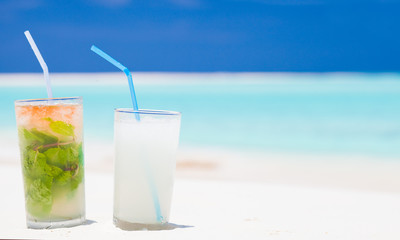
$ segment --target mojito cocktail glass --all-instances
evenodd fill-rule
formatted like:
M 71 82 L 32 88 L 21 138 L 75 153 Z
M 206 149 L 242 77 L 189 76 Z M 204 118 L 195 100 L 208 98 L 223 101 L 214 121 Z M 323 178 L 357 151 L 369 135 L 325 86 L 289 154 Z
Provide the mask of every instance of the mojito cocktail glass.
M 85 199 L 84 176 L 83 145 L 83 109 L 81 97 L 72 97 L 68 98 L 52 98 L 25 100 L 19 100 L 15 101 L 16 118 L 18 130 L 21 160 L 24 184 L 26 216 L 28 228 L 49 228 L 68 227 L 78 225 L 85 221 Z
M 114 224 L 118 227 L 125 230 L 162 229 L 169 220 L 171 201 L 173 189 L 174 175 L 176 164 L 176 155 L 179 139 L 181 113 L 176 112 L 153 110 L 141 110 L 135 111 L 131 109 L 115 109 L 114 133 L 115 155 L 114 194 Z

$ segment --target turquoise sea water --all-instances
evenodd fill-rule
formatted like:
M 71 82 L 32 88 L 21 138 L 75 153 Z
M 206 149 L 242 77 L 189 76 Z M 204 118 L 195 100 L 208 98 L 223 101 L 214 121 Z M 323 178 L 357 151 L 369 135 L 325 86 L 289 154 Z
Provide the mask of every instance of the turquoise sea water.
M 244 79 L 230 83 L 224 82 L 209 82 L 162 84 L 136 84 L 136 90 L 140 108 L 182 111 L 181 144 L 185 146 L 207 146 L 275 152 L 306 153 L 338 153 L 377 156 L 400 157 L 400 77 L 392 76 L 389 80 L 379 75 L 364 75 L 354 80 L 351 76 L 344 79 L 332 77 L 328 78 L 316 75 L 309 78 L 291 79 L 287 77 L 283 80 L 248 82 Z M 129 89 L 122 85 L 107 85 L 103 86 L 86 85 L 82 86 L 53 86 L 54 96 L 84 96 L 84 105 L 85 137 L 87 141 L 96 138 L 101 138 L 112 142 L 113 132 L 113 108 L 118 107 L 130 107 Z M 17 99 L 38 98 L 46 96 L 45 88 L 41 86 L 22 87 L 4 86 L 0 88 L 0 108 L 1 128 L 15 128 L 15 121 L 13 101 Z

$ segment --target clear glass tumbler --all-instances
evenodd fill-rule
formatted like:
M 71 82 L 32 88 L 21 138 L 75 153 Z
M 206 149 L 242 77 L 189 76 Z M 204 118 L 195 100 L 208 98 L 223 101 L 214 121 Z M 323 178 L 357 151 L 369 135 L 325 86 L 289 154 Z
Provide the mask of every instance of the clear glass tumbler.
M 134 111 L 131 109 L 115 109 L 115 116 L 114 134 L 115 154 L 114 195 L 114 224 L 118 227 L 125 230 L 140 230 L 145 229 L 149 230 L 162 229 L 166 226 L 169 220 L 170 210 L 176 163 L 176 155 L 179 139 L 181 113 L 176 112 L 155 110 L 144 110 Z
M 81 224 L 85 221 L 85 199 L 83 145 L 83 112 L 82 97 L 20 100 L 15 101 L 16 118 L 18 130 L 21 160 L 24 184 L 26 216 L 28 228 L 42 229 L 47 228 L 69 227 Z

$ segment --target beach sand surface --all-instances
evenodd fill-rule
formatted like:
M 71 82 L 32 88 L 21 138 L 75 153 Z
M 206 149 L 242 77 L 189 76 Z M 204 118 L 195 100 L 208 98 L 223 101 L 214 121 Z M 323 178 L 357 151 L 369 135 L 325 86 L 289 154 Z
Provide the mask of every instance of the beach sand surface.
M 0 203 L 2 217 L 0 221 L 0 238 L 59 239 L 81 239 L 85 238 L 108 239 L 112 238 L 173 239 L 330 239 L 400 239 L 400 233 L 400 179 L 399 175 L 400 165 L 394 161 L 377 159 L 364 157 L 273 154 L 205 148 L 180 148 L 177 165 L 177 174 L 170 218 L 173 229 L 160 231 L 124 231 L 115 227 L 112 222 L 113 171 L 112 144 L 98 143 L 85 146 L 86 176 L 86 197 L 87 221 L 84 225 L 71 228 L 46 230 L 32 230 L 26 228 L 22 176 L 17 148 L 11 140 L 8 151 L 4 151 L 0 157 L 0 181 L 2 192 Z
M 113 178 L 111 173 L 87 171 L 86 184 L 87 222 L 83 225 L 71 228 L 44 230 L 36 230 L 26 229 L 21 171 L 19 167 L 14 165 L 1 165 L 0 174 L 3 192 L 0 202 L 2 216 L 0 226 L 0 238 L 59 239 L 122 239 L 129 238 L 154 239 L 308 239 L 399 239 L 400 193 L 389 193 L 355 190 L 321 188 L 269 183 L 267 182 L 215 180 L 177 178 L 175 186 L 172 208 L 171 222 L 174 229 L 159 231 L 123 231 L 113 226 L 112 219 L 112 190 Z

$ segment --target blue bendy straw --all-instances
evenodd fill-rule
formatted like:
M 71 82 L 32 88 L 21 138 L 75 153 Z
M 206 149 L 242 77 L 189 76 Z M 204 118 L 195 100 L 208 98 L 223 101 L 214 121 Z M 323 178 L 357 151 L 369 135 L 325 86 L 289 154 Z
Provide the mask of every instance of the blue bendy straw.
M 131 73 L 130 72 L 127 68 L 107 54 L 98 48 L 96 46 L 92 45 L 91 50 L 96 53 L 115 66 L 124 72 L 128 79 L 129 86 L 133 105 L 133 109 L 138 112 L 138 107 Z M 157 219 L 158 222 L 162 223 L 163 219 L 164 220 L 161 214 L 161 210 L 158 196 L 155 184 L 153 179 L 152 174 L 148 165 L 147 161 L 144 161 L 144 166 L 150 187 L 152 197 Z M 135 116 L 138 121 L 140 121 L 140 117 L 138 113 L 136 111 Z
M 103 58 L 124 72 L 128 79 L 129 86 L 130 90 L 131 98 L 133 106 L 134 111 L 138 111 L 138 107 L 136 97 L 133 83 L 132 76 L 129 70 L 124 66 L 120 63 L 104 52 L 98 48 L 96 46 L 92 45 L 91 50 L 96 53 Z M 135 113 L 135 116 L 138 121 L 140 120 L 140 117 L 138 113 Z

